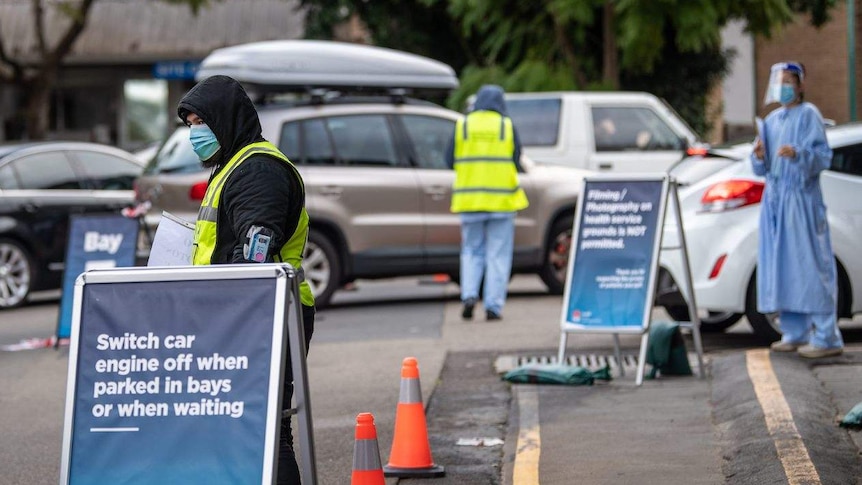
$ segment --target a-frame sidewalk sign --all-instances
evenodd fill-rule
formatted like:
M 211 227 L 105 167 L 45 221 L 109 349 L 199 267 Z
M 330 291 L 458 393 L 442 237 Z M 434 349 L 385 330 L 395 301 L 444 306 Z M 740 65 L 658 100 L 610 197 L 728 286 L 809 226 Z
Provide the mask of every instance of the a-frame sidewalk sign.
M 612 174 L 586 177 L 583 182 L 572 233 L 572 240 L 561 315 L 561 331 L 557 362 L 564 363 L 568 333 L 609 333 L 613 335 L 615 352 L 620 371 L 624 375 L 618 334 L 641 334 L 636 380 L 638 386 L 642 385 L 649 338 L 649 331 L 657 278 L 657 269 L 666 211 L 673 211 L 677 226 L 685 280 L 691 322 L 679 322 L 680 327 L 690 329 L 693 335 L 701 377 L 704 377 L 703 354 L 699 318 L 697 314 L 676 182 L 666 174 Z
M 301 273 L 284 264 L 266 264 L 122 268 L 87 271 L 79 276 L 75 285 L 60 476 L 60 484 L 107 483 L 155 483 L 272 485 L 277 474 L 277 451 L 283 414 L 296 414 L 298 423 L 299 466 L 303 483 L 316 484 L 316 474 L 302 316 L 298 286 Z M 283 367 L 289 343 L 296 407 L 288 412 L 282 408 Z

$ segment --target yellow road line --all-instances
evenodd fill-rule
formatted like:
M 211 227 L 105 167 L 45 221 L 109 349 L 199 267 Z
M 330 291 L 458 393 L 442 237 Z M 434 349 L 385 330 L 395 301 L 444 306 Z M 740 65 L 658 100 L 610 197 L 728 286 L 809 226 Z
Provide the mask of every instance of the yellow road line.
M 802 484 L 817 485 L 821 483 L 819 476 L 811 460 L 806 447 L 796 427 L 788 404 L 781 390 L 780 384 L 774 373 L 769 354 L 769 350 L 763 349 L 746 351 L 747 370 L 754 387 L 755 393 L 765 416 L 767 428 L 774 442 L 778 456 L 781 462 L 790 485 Z
M 539 485 L 539 463 L 541 448 L 538 408 L 538 394 L 535 386 L 517 386 L 517 390 L 519 413 L 519 433 L 513 471 L 513 485 Z

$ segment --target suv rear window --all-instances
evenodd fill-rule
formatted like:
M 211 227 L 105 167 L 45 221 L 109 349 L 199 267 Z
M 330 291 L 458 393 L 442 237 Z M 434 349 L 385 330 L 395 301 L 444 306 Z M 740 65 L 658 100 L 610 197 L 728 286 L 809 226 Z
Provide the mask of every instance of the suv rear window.
M 389 124 L 385 115 L 349 115 L 317 118 L 283 124 L 279 147 L 293 163 L 304 165 L 333 165 L 340 164 L 360 166 L 397 166 L 399 162 Z
M 192 173 L 205 170 L 204 169 L 197 155 L 195 154 L 189 141 L 188 127 L 180 127 L 175 131 L 159 149 L 156 155 L 148 164 L 144 171 L 145 174 L 152 175 L 162 173 Z
M 513 122 L 522 145 L 527 146 L 553 146 L 557 144 L 560 121 L 561 103 L 560 98 L 537 98 L 533 99 L 506 99 L 506 105 L 509 115 Z

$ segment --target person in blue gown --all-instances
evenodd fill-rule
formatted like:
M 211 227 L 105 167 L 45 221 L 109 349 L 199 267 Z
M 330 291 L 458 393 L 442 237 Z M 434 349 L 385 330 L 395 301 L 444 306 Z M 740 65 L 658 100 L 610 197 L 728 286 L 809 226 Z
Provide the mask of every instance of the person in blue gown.
M 836 266 L 820 183 L 820 173 L 831 165 L 832 151 L 827 143 L 823 120 L 817 107 L 804 100 L 804 68 L 800 63 L 788 62 L 774 65 L 766 99 L 767 103 L 777 101 L 782 105 L 766 117 L 750 158 L 754 172 L 766 179 L 761 205 L 757 270 L 757 307 L 761 313 L 778 313 L 782 340 L 772 343 L 771 350 L 778 352 L 797 352 L 801 357 L 814 358 L 841 355 L 844 341 L 837 326 L 836 300 L 837 296 Z

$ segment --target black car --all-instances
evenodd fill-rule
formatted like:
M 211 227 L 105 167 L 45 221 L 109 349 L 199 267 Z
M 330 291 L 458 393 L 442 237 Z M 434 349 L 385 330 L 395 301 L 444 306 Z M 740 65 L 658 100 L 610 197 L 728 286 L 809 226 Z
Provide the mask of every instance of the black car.
M 61 286 L 68 235 L 70 214 L 114 213 L 131 204 L 133 197 L 132 184 L 142 171 L 142 163 L 128 152 L 112 147 L 93 143 L 73 142 L 33 142 L 10 145 L 0 145 L 0 309 L 15 307 L 24 303 L 31 291 L 55 289 Z

